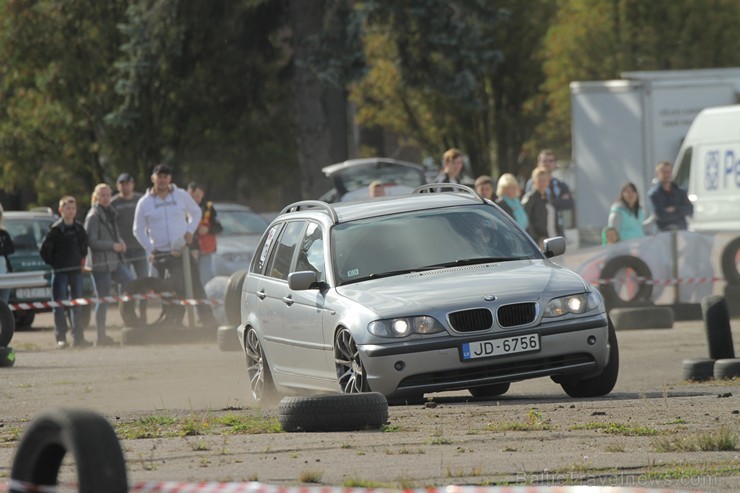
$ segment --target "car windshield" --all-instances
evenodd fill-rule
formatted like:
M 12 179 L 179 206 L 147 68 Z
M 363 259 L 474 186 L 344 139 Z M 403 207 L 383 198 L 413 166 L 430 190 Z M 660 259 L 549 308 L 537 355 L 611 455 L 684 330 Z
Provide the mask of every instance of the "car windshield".
M 259 215 L 253 212 L 244 210 L 218 210 L 218 219 L 224 230 L 219 234 L 233 235 L 256 234 L 261 234 L 267 229 L 268 223 Z
M 376 217 L 340 224 L 332 229 L 332 239 L 335 276 L 338 284 L 345 284 L 364 280 L 417 271 L 462 265 L 500 261 L 543 258 L 542 254 L 523 232 L 516 227 L 497 209 L 489 205 L 479 205 L 419 211 L 396 215 Z
M 54 219 L 50 216 L 48 219 L 28 218 L 15 218 L 6 216 L 4 220 L 4 225 L 12 239 L 16 250 L 38 250 L 39 247 L 45 235 Z

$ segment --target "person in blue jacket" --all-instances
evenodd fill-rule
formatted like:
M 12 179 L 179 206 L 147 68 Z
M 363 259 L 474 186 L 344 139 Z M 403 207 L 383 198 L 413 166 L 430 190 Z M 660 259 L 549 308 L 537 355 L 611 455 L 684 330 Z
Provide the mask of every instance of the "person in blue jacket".
M 608 219 L 608 227 L 614 228 L 618 233 L 620 241 L 624 241 L 644 237 L 643 223 L 645 219 L 644 211 L 640 204 L 638 192 L 635 183 L 629 182 L 621 187 L 618 200 L 613 203 L 611 207 Z

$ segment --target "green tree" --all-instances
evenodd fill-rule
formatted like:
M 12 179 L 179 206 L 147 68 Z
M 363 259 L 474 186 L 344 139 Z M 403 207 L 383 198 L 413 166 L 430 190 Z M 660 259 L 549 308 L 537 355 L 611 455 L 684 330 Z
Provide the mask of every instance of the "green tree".
M 570 153 L 570 123 L 571 115 L 569 82 L 579 80 L 617 79 L 623 71 L 687 69 L 728 67 L 740 65 L 740 39 L 734 33 L 740 14 L 740 4 L 735 0 L 660 0 L 648 2 L 637 0 L 563 0 L 548 34 L 544 54 L 547 79 L 544 85 L 546 99 L 535 102 L 548 114 L 547 120 L 539 126 L 536 138 L 541 144 L 558 149 L 564 156 Z

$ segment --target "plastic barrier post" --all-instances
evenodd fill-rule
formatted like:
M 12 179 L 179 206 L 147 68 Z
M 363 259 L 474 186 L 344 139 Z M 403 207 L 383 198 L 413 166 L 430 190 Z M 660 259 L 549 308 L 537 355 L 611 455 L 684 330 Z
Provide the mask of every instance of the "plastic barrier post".
M 671 248 L 672 270 L 672 277 L 675 281 L 679 279 L 678 270 L 678 243 L 677 239 L 678 235 L 676 227 L 675 226 L 671 228 Z M 680 283 L 676 282 L 674 285 L 674 304 L 680 304 Z

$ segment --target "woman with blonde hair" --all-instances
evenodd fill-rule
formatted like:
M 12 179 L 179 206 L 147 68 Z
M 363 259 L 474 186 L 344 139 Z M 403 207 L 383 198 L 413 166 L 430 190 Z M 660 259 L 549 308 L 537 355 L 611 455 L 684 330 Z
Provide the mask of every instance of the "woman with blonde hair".
M 3 215 L 4 211 L 2 205 L 0 205 L 0 258 L 0 274 L 11 272 L 11 264 L 8 258 L 9 255 L 15 252 L 15 247 L 10 235 L 4 227 L 3 220 Z M 7 303 L 9 301 L 10 289 L 0 289 L 0 298 Z
M 529 226 L 529 220 L 527 214 L 522 205 L 519 198 L 520 192 L 519 182 L 513 174 L 509 173 L 505 173 L 499 179 L 497 185 L 497 197 L 496 204 L 506 212 L 520 225 L 526 230 Z
M 112 195 L 112 190 L 107 184 L 101 183 L 96 186 L 92 195 L 92 206 L 86 217 L 85 228 L 87 232 L 89 251 L 85 264 L 87 269 L 91 269 L 97 298 L 102 298 L 110 295 L 113 279 L 123 286 L 134 280 L 132 274 L 122 260 L 122 255 L 126 249 L 126 245 L 121 236 L 117 226 L 116 218 L 117 210 L 110 206 Z M 98 346 L 116 344 L 106 333 L 107 302 L 98 300 L 95 307 L 95 312 Z

